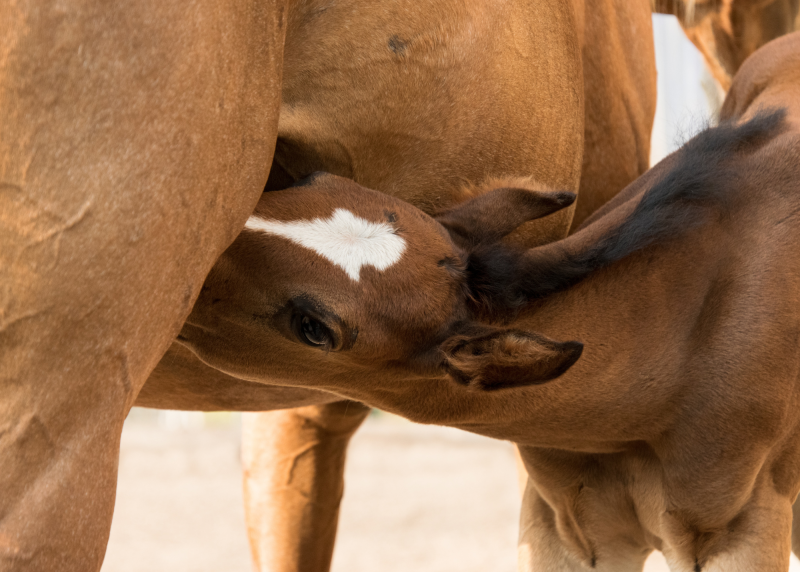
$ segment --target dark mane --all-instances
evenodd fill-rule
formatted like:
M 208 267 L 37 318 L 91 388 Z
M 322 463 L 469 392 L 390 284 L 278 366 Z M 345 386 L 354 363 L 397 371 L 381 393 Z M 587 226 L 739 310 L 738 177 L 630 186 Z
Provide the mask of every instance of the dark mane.
M 579 252 L 569 252 L 556 244 L 521 252 L 514 252 L 497 243 L 471 253 L 468 265 L 468 278 L 472 297 L 481 312 L 491 316 L 512 313 L 527 303 L 565 289 L 579 282 L 592 272 L 618 261 L 646 247 L 680 235 L 704 222 L 713 208 L 724 213 L 736 182 L 736 171 L 731 162 L 742 155 L 754 152 L 784 129 L 785 109 L 761 111 L 752 119 L 740 125 L 726 122 L 702 132 L 685 144 L 676 154 L 674 167 L 645 193 L 631 215 L 606 233 L 591 246 Z

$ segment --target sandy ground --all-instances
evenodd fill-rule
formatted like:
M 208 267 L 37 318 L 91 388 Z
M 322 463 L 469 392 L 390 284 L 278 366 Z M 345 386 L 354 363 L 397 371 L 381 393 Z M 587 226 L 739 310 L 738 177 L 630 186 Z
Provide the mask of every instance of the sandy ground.
M 347 485 L 333 567 L 333 572 L 451 572 L 514 572 L 519 498 L 511 445 L 449 429 L 417 425 L 386 415 L 372 416 L 353 439 L 347 466 Z M 204 427 L 191 427 L 204 419 L 201 414 L 177 417 L 135 409 L 123 432 L 116 510 L 103 572 L 250 572 L 249 551 L 245 537 L 241 490 L 239 425 L 237 415 L 206 416 Z M 661 554 L 652 555 L 645 572 L 667 572 Z

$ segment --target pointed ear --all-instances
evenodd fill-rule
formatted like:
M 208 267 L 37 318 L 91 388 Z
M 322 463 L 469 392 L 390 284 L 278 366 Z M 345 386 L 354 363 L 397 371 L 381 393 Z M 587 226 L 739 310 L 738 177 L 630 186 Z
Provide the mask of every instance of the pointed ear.
M 442 344 L 441 349 L 445 355 L 447 372 L 456 382 L 476 390 L 485 391 L 539 384 L 557 378 L 569 369 L 579 358 L 584 346 L 578 341 L 559 342 L 538 334 L 512 330 L 483 330 L 476 335 L 462 334 L 451 337 Z
M 481 194 L 437 215 L 435 219 L 448 230 L 453 240 L 460 246 L 469 248 L 499 240 L 527 221 L 543 217 L 570 205 L 574 202 L 576 195 L 569 192 L 552 192 L 532 183 L 529 188 L 497 188 Z

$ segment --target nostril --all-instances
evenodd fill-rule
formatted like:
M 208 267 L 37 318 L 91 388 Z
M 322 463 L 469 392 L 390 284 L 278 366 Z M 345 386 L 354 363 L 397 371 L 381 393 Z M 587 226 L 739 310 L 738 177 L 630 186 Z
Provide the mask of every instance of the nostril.
M 223 300 L 220 298 L 212 298 L 211 303 L 213 305 L 217 304 L 219 302 Z

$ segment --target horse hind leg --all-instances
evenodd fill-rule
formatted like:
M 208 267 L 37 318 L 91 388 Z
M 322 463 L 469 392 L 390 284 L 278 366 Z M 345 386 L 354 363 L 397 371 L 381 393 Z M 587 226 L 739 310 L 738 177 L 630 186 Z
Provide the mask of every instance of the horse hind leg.
M 350 401 L 342 401 L 329 404 L 308 406 L 294 409 L 243 415 L 243 460 L 246 521 L 255 570 L 275 572 L 325 572 L 330 568 L 338 521 L 339 507 L 343 492 L 343 479 L 346 451 L 351 437 L 366 418 L 370 409 L 361 403 Z

